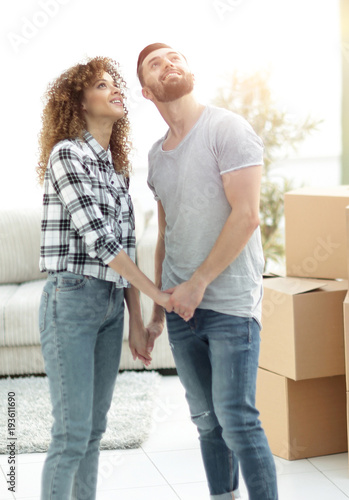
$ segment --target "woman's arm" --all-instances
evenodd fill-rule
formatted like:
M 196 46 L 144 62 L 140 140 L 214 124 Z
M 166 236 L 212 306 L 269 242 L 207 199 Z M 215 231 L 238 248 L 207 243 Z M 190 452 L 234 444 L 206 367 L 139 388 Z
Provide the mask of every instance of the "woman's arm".
M 170 295 L 160 291 L 155 285 L 136 265 L 126 253 L 124 250 L 121 250 L 108 265 L 115 271 L 126 279 L 130 283 L 140 291 L 144 293 L 151 298 L 160 306 L 165 307 L 168 312 L 172 312 L 172 307 L 168 306 Z
M 160 290 L 162 283 L 162 267 L 165 256 L 165 241 L 164 243 L 166 224 L 165 213 L 161 202 L 158 200 L 158 236 L 155 254 L 155 284 Z M 165 322 L 165 316 L 164 309 L 155 302 L 154 303 L 152 316 L 147 328 L 149 334 L 148 341 L 148 352 L 152 352 L 156 338 L 160 336 L 163 330 Z M 172 312 L 168 309 L 169 312 Z
M 132 284 L 130 288 L 125 288 L 125 298 L 129 313 L 129 346 L 134 360 L 138 357 L 147 367 L 152 359 L 147 349 L 148 336 L 149 336 L 148 332 L 144 326 L 141 312 L 139 292 Z

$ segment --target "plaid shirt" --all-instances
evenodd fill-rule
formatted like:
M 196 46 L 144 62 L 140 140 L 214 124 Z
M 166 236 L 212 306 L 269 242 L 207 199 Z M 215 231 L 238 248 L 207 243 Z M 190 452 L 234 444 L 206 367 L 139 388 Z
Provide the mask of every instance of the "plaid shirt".
M 110 149 L 106 152 L 90 133 L 85 132 L 84 139 L 67 139 L 58 143 L 52 150 L 45 175 L 44 184 L 43 209 L 41 228 L 41 248 L 40 271 L 68 271 L 114 282 L 120 287 L 128 287 L 129 283 L 107 265 L 123 249 L 135 262 L 135 223 L 132 201 L 128 193 L 129 179 L 115 172 L 112 162 Z

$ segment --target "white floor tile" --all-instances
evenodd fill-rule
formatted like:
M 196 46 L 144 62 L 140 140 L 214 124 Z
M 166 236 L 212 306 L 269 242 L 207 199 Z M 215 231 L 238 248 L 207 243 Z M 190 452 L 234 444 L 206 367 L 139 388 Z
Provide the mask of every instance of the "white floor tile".
M 185 397 L 185 392 L 177 376 L 171 376 L 169 377 L 163 377 L 160 386 L 158 395 L 155 397 L 154 404 L 153 418 L 155 422 L 176 421 L 189 418 L 190 416 L 189 407 Z
M 162 377 L 159 388 L 159 394 L 162 395 L 164 394 L 169 396 L 172 399 L 185 397 L 185 390 L 183 386 L 180 381 L 179 377 L 176 375 L 172 376 L 166 376 Z
M 98 483 L 97 487 L 99 491 L 112 490 L 124 488 L 147 487 L 167 484 L 157 469 L 145 454 L 121 454 L 105 456 L 102 452 L 99 463 Z
M 179 500 L 178 496 L 173 490 L 170 486 L 156 486 L 152 487 L 137 488 L 117 490 L 102 491 L 97 493 L 97 500 L 114 500 L 118 499 L 123 500 Z
M 349 497 L 349 471 L 346 469 L 340 469 L 338 470 L 331 470 L 323 471 L 323 474 L 327 477 L 344 493 Z
M 171 422 L 182 420 L 186 420 L 190 418 L 189 407 L 185 399 L 184 395 L 180 395 L 179 399 L 175 398 L 171 398 L 168 394 L 158 396 L 154 398 L 154 408 L 152 416 L 154 423 Z
M 276 469 L 278 475 L 287 474 L 299 474 L 307 472 L 317 472 L 316 467 L 306 459 L 296 460 L 292 461 L 288 461 L 279 457 L 274 457 Z
M 204 500 L 209 499 L 209 491 L 207 486 L 206 482 L 200 482 L 184 484 L 174 484 L 172 485 L 174 489 L 179 496 L 181 500 Z
M 181 500 L 209 500 L 209 490 L 206 481 L 196 483 L 178 484 L 172 484 L 172 486 L 176 492 L 179 496 Z M 248 495 L 246 487 L 241 477 L 240 478 L 240 485 L 239 489 L 240 493 L 240 500 L 248 500 Z
M 8 462 L 8 456 L 3 454 L 0 454 L 0 466 L 6 466 Z
M 8 486 L 6 476 L 8 470 L 5 466 L 5 468 L 0 467 L 0 496 L 1 500 L 12 500 L 15 498 L 14 494 L 10 491 L 8 490 Z
M 291 474 L 283 474 L 278 477 L 279 496 L 280 500 L 345 500 L 349 498 L 342 492 L 320 472 L 313 473 L 302 473 L 297 475 Z
M 322 471 L 331 470 L 345 469 L 349 470 L 348 463 L 348 453 L 343 453 L 339 454 L 331 455 L 320 457 L 316 457 L 308 459 L 316 468 Z
M 16 462 L 20 465 L 28 463 L 40 462 L 42 463 L 45 461 L 47 453 L 33 453 L 31 454 L 18 454 L 16 458 Z
M 142 449 L 146 451 L 167 451 L 183 449 L 198 449 L 200 445 L 199 442 L 197 429 L 193 423 L 188 418 L 187 420 L 170 422 L 168 421 L 160 423 L 155 423 L 152 430 L 147 440 L 142 445 Z
M 166 480 L 171 484 L 197 482 L 205 481 L 206 478 L 201 456 L 201 452 L 198 448 L 197 450 L 183 450 L 163 452 L 151 452 L 147 453 L 149 457 Z
M 103 457 L 108 457 L 109 455 L 116 456 L 121 456 L 140 455 L 144 455 L 144 452 L 141 447 L 137 448 L 123 449 L 105 450 L 101 450 L 100 452 L 100 456 Z
M 30 462 L 28 463 L 23 463 L 18 465 L 17 468 L 18 475 L 17 476 L 17 485 L 15 497 L 20 498 L 35 497 L 40 498 L 41 481 L 41 477 L 43 466 L 43 462 Z

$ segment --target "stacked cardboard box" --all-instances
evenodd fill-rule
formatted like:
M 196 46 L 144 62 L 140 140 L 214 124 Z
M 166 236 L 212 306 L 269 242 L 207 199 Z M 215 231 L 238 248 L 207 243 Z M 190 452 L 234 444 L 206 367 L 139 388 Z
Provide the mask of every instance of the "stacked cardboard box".
M 347 451 L 347 433 L 346 404 L 343 305 L 348 289 L 348 248 L 346 242 L 346 208 L 349 204 L 349 186 L 340 186 L 336 188 L 304 188 L 285 194 L 286 269 L 287 277 L 272 277 L 264 279 L 264 289 L 260 360 L 257 387 L 257 405 L 273 454 L 290 460 Z M 348 334 L 349 330 L 349 297 L 348 302 Z
M 346 375 L 346 387 L 347 415 L 347 419 L 348 441 L 348 447 L 349 445 L 349 291 L 345 298 L 343 306 L 344 312 L 344 328 L 345 336 L 344 334 L 345 344 L 345 353 Z M 347 210 L 348 222 L 348 230 L 349 228 L 349 206 Z
M 344 335 L 345 357 L 345 365 L 346 381 L 346 385 L 347 415 L 347 420 L 348 442 L 348 448 L 349 446 L 349 290 L 344 301 L 343 307 L 344 319 Z M 346 209 L 346 225 L 347 245 L 348 250 L 349 248 L 349 205 Z M 349 250 L 348 252 L 348 276 L 349 274 Z

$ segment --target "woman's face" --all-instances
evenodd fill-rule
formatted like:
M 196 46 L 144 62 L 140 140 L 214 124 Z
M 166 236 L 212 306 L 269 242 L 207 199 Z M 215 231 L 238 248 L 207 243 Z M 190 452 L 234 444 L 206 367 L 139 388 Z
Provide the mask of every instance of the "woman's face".
M 90 87 L 84 90 L 82 105 L 87 121 L 91 121 L 105 119 L 115 122 L 124 116 L 125 111 L 123 104 L 123 99 L 120 92 L 113 79 L 108 73 L 104 72 L 102 76 L 97 78 Z

